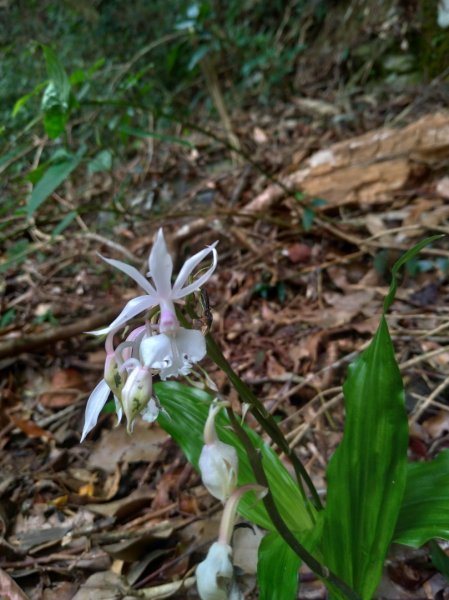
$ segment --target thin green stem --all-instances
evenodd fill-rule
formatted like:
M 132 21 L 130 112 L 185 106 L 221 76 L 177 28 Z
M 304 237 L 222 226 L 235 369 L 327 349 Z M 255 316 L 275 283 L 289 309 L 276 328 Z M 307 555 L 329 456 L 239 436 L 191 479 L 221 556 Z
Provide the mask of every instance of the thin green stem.
M 239 395 L 243 403 L 249 404 L 252 413 L 256 419 L 280 450 L 286 454 L 291 461 L 297 478 L 299 487 L 305 502 L 309 514 L 314 522 L 313 511 L 310 510 L 303 483 L 304 481 L 312 496 L 312 500 L 316 509 L 321 510 L 323 507 L 317 491 L 311 479 L 304 466 L 294 451 L 289 445 L 272 415 L 266 410 L 264 406 L 257 397 L 235 372 L 229 363 L 226 359 L 210 333 L 206 337 L 208 355 L 226 374 Z
M 301 558 L 318 577 L 331 586 L 338 589 L 342 593 L 350 600 L 361 600 L 358 594 L 353 590 L 335 574 L 313 557 L 308 551 L 296 538 L 290 530 L 279 512 L 270 489 L 263 465 L 261 454 L 255 449 L 248 435 L 240 424 L 232 409 L 228 408 L 227 413 L 234 431 L 244 446 L 254 473 L 255 478 L 258 484 L 268 489 L 268 492 L 263 498 L 264 505 L 271 520 L 277 531 L 294 552 Z

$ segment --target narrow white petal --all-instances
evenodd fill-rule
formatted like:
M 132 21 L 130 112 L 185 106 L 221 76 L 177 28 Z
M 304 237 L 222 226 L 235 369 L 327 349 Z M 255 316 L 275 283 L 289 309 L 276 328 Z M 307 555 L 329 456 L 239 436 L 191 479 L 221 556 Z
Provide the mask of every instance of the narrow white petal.
M 97 385 L 92 392 L 88 400 L 86 407 L 84 427 L 81 438 L 81 442 L 83 442 L 88 433 L 95 427 L 100 413 L 107 401 L 109 395 L 111 390 L 103 378 Z
M 133 279 L 147 294 L 152 295 L 156 297 L 157 295 L 156 291 L 151 284 L 136 268 L 121 261 L 107 258 L 99 254 L 100 258 L 112 266 L 123 272 Z
M 144 295 L 132 299 L 128 302 L 115 320 L 107 327 L 100 330 L 86 332 L 95 335 L 103 335 L 108 333 L 115 329 L 120 329 L 128 321 L 140 313 L 156 305 L 157 303 L 152 296 Z
M 159 229 L 149 257 L 149 275 L 152 279 L 156 288 L 159 297 L 165 299 L 169 299 L 171 294 L 171 279 L 173 268 L 172 258 L 168 252 L 163 234 L 163 230 Z
M 114 399 L 117 417 L 117 422 L 116 426 L 118 426 L 120 424 L 123 414 L 123 410 L 121 404 L 119 400 L 115 395 L 114 398 Z
M 179 273 L 174 285 L 171 298 L 174 300 L 179 299 L 198 289 L 210 278 L 216 267 L 217 263 L 217 253 L 215 248 L 216 242 L 213 245 L 199 252 L 185 262 Z M 213 261 L 211 267 L 202 275 L 190 284 L 184 287 L 183 286 L 193 271 L 204 259 L 211 251 L 213 255 Z

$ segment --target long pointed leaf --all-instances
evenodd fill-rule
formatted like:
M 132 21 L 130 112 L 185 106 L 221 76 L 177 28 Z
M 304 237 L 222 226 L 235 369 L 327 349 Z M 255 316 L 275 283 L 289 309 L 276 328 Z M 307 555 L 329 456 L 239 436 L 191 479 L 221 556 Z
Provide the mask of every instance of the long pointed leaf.
M 402 504 L 397 523 L 394 538 L 395 542 L 415 547 L 419 547 L 426 543 L 433 538 L 440 538 L 449 540 L 449 450 L 445 450 L 430 462 L 408 464 L 406 487 Z
M 325 516 L 323 552 L 327 565 L 333 570 L 365 599 L 370 599 L 378 584 L 386 554 L 393 535 L 405 487 L 408 432 L 402 382 L 385 318 L 382 317 L 377 333 L 370 345 L 350 368 L 349 376 L 344 386 L 346 409 L 345 433 L 342 442 L 332 458 L 328 470 L 329 490 Z

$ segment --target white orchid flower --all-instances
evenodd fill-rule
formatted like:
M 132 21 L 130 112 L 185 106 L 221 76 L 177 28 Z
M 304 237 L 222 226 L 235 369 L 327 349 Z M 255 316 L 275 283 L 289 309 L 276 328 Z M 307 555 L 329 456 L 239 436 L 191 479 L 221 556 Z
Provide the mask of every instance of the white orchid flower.
M 149 271 L 146 275 L 152 279 L 152 283 L 134 267 L 118 260 L 102 257 L 107 263 L 120 270 L 129 276 L 144 290 L 145 294 L 134 298 L 129 301 L 116 319 L 106 328 L 92 332 L 96 335 L 102 335 L 125 325 L 128 321 L 144 311 L 159 305 L 161 310 L 160 324 L 160 333 L 175 331 L 179 326 L 174 307 L 174 303 L 197 290 L 210 278 L 216 267 L 217 261 L 216 242 L 186 260 L 172 286 L 171 281 L 173 266 L 173 262 L 166 245 L 162 229 L 159 229 L 149 257 Z M 198 277 L 192 283 L 186 283 L 194 270 L 205 259 L 209 253 L 212 253 L 212 264 L 206 272 Z
M 179 326 L 174 331 L 146 337 L 142 341 L 140 345 L 140 353 L 142 361 L 145 366 L 159 370 L 159 375 L 162 380 L 172 377 L 189 374 L 193 364 L 201 360 L 206 354 L 206 345 L 205 340 L 201 332 L 197 330 L 190 330 Z

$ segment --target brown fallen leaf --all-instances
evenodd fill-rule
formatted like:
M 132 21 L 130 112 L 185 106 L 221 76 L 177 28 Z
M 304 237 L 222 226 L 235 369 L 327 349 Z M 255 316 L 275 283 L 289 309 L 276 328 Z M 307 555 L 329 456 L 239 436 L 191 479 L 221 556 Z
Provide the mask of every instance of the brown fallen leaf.
M 309 262 L 312 253 L 312 249 L 308 245 L 304 243 L 295 243 L 288 246 L 283 252 L 284 256 L 285 254 L 293 264 L 300 263 L 305 263 Z
M 4 570 L 0 569 L 0 598 L 3 600 L 29 600 L 29 598 L 8 574 Z
M 125 427 L 120 427 L 103 432 L 100 443 L 96 444 L 95 448 L 89 458 L 89 465 L 110 472 L 114 471 L 118 462 L 128 463 L 142 461 L 151 462 L 157 459 L 161 451 L 161 446 L 168 436 L 161 428 L 156 425 L 150 425 L 142 421 L 136 423 L 131 437 L 127 432 Z
M 63 408 L 73 403 L 79 393 L 86 390 L 86 385 L 80 372 L 72 368 L 57 370 L 53 375 L 49 389 L 40 396 L 39 400 L 42 405 L 49 408 Z M 66 392 L 63 390 L 69 390 Z
M 443 410 L 436 414 L 426 419 L 422 424 L 423 429 L 428 433 L 431 439 L 436 439 L 449 432 L 449 413 Z
M 80 588 L 73 598 L 73 600 L 110 600 L 116 598 L 124 598 L 128 590 L 128 587 L 120 576 L 110 571 L 106 571 L 93 574 L 87 580 Z
M 86 508 L 91 511 L 105 516 L 116 517 L 118 519 L 122 519 L 139 511 L 144 508 L 150 507 L 154 494 L 154 490 L 152 490 L 148 487 L 141 487 L 126 497 L 115 501 L 98 504 L 89 504 Z
M 17 427 L 30 438 L 42 438 L 53 439 L 54 437 L 52 434 L 39 426 L 31 420 L 27 420 L 16 417 L 14 415 L 10 415 L 10 418 L 13 423 Z
M 61 582 L 50 588 L 43 590 L 42 600 L 72 600 L 80 585 L 75 583 L 69 582 Z

